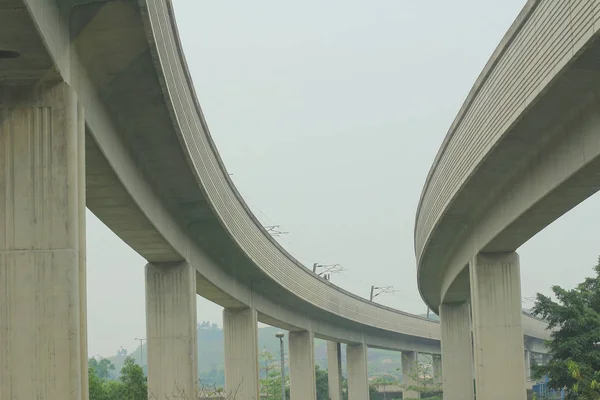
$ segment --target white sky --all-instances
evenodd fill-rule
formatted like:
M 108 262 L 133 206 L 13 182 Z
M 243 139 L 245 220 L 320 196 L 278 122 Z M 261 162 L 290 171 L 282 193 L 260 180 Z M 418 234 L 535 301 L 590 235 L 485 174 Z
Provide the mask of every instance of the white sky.
M 383 303 L 412 313 L 424 313 L 426 309 L 418 294 L 413 246 L 413 226 L 417 203 L 427 172 L 453 118 L 491 53 L 525 2 L 521 0 L 459 0 L 455 1 L 343 0 L 290 2 L 263 0 L 251 2 L 175 0 L 175 9 L 183 45 L 202 107 L 217 146 L 238 188 L 263 224 L 278 224 L 289 233 L 280 240 L 302 263 L 341 263 L 347 271 L 332 278 L 334 283 L 365 297 L 371 285 L 395 285 L 399 293 L 377 298 Z M 122 344 L 131 351 L 136 347 L 135 337 L 145 337 L 143 260 L 88 212 L 88 322 L 90 355 L 113 355 Z M 600 217 L 599 199 L 596 195 L 533 238 L 520 251 L 524 299 L 538 292 L 548 293 L 552 284 L 571 287 L 590 274 L 600 251 L 595 229 Z M 199 297 L 198 319 L 221 323 L 221 308 Z

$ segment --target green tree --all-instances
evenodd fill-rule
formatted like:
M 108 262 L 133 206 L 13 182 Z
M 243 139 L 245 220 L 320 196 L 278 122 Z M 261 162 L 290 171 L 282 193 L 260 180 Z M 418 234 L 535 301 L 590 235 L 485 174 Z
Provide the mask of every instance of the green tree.
M 271 370 L 265 379 L 260 379 L 260 387 L 261 399 L 272 400 L 280 400 L 282 397 L 281 376 L 279 371 Z M 285 382 L 286 386 L 286 398 L 290 399 L 289 398 L 289 374 L 286 374 Z
M 89 390 L 89 400 L 108 400 L 106 394 L 104 386 L 104 381 L 98 377 L 95 371 L 91 366 L 88 370 Z
M 413 368 L 409 371 L 408 375 L 413 383 L 408 385 L 401 385 L 404 391 L 409 391 L 418 393 L 420 399 L 441 400 L 443 399 L 442 395 L 441 384 L 435 382 L 433 371 L 433 364 L 426 362 L 416 362 Z M 406 399 L 414 399 L 410 397 L 402 397 Z
M 119 381 L 110 380 L 105 382 L 104 383 L 104 392 L 107 400 L 124 400 L 123 393 L 123 384 Z
M 265 349 L 260 353 L 261 363 L 261 369 L 265 372 L 266 378 L 260 379 L 261 397 L 268 400 L 280 400 L 282 396 L 280 365 L 274 363 L 275 361 L 272 353 L 271 353 Z M 315 368 L 316 388 L 317 400 L 329 400 L 328 381 L 328 371 L 321 369 L 317 364 Z M 289 399 L 289 374 L 286 374 L 286 395 Z
M 328 372 L 328 370 L 322 370 L 317 364 L 315 368 L 316 380 L 316 388 L 317 400 L 329 400 Z
M 112 379 L 114 376 L 115 367 L 111 361 L 106 358 L 102 358 L 99 362 L 96 358 L 92 358 L 88 360 L 88 368 L 93 369 L 97 377 L 101 379 Z
M 127 357 L 121 370 L 120 380 L 122 384 L 122 400 L 148 400 L 148 391 L 146 378 L 141 367 L 135 363 L 134 359 L 130 357 Z
M 547 342 L 547 347 L 552 358 L 547 365 L 534 366 L 534 377 L 539 378 L 545 375 L 549 377 L 548 386 L 553 389 L 569 388 L 569 399 L 590 400 L 600 399 L 600 257 L 598 263 L 594 268 L 595 276 L 587 278 L 573 289 L 567 290 L 559 286 L 551 287 L 557 301 L 538 293 L 535 304 L 532 310 L 534 315 L 541 317 L 548 322 L 548 328 L 552 330 L 551 339 Z

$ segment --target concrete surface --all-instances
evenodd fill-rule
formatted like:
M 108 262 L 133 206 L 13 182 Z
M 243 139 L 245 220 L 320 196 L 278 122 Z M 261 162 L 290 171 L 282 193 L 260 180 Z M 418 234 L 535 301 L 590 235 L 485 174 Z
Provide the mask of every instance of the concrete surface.
M 433 163 L 420 199 L 415 224 L 415 248 L 418 265 L 418 286 L 423 299 L 433 310 L 472 300 L 478 397 L 491 395 L 490 372 L 504 370 L 499 381 L 517 388 L 510 398 L 523 398 L 524 365 L 521 344 L 531 351 L 539 346 L 530 342 L 532 320 L 516 316 L 520 309 L 518 261 L 484 261 L 489 254 L 512 254 L 524 243 L 562 215 L 600 189 L 600 118 L 598 96 L 600 92 L 600 40 L 598 36 L 600 9 L 596 3 L 583 0 L 560 2 L 548 0 L 529 0 L 486 65 L 450 128 Z M 496 324 L 483 315 L 489 312 L 499 318 Z M 525 333 L 525 341 L 515 340 Z M 446 382 L 464 377 L 445 378 Z M 488 262 L 498 268 L 486 268 Z
M 187 262 L 177 264 L 147 264 L 146 269 L 146 305 L 148 385 L 149 394 L 154 396 L 158 399 L 181 398 L 195 398 L 198 389 L 197 352 L 197 338 L 195 270 Z
M 600 51 L 597 37 L 600 8 L 584 0 L 557 3 L 549 0 L 530 0 L 526 5 L 482 72 L 451 127 L 432 166 L 421 196 L 415 224 L 415 246 L 418 263 L 418 284 L 424 300 L 436 311 L 442 302 L 460 302 L 468 299 L 469 275 L 464 272 L 471 258 L 478 252 L 512 252 L 542 229 L 599 189 L 600 139 L 596 133 L 599 122 L 597 95 L 600 84 L 598 58 Z
M 434 379 L 434 383 L 438 384 L 442 384 L 443 382 L 443 373 L 441 356 L 439 355 L 433 355 L 432 358 L 432 371 Z
M 0 399 L 63 399 L 78 400 L 87 397 L 87 349 L 85 345 L 86 312 L 82 286 L 85 282 L 85 261 L 82 253 L 85 243 L 80 242 L 84 226 L 85 204 L 81 202 L 83 192 L 81 162 L 84 137 L 76 94 L 69 85 L 59 82 L 49 82 L 38 86 L 0 87 L 0 202 L 0 357 L 2 364 L 0 371 Z
M 415 378 L 415 375 L 417 375 L 421 372 L 419 367 L 418 352 L 402 351 L 402 372 L 403 398 L 420 398 L 420 393 L 416 391 L 407 389 L 406 386 L 417 386 L 418 382 Z
M 295 332 L 289 332 L 289 361 L 290 383 L 290 400 L 316 400 L 316 382 L 314 352 L 314 334 L 309 331 L 297 331 Z
M 85 110 L 85 169 L 81 156 L 73 173 L 85 174 L 85 199 L 88 207 L 112 230 L 150 263 L 189 263 L 196 271 L 195 282 L 197 293 L 229 309 L 249 307 L 255 310 L 259 321 L 293 331 L 306 330 L 321 338 L 352 344 L 365 343 L 370 347 L 440 353 L 440 329 L 437 323 L 367 301 L 318 277 L 292 257 L 265 231 L 244 202 L 232 182 L 214 144 L 195 94 L 179 41 L 170 0 L 117 1 L 56 0 L 6 0 L 0 6 L 0 47 L 18 51 L 22 57 L 0 62 L 2 94 L 14 87 L 26 87 L 49 81 L 65 81 L 77 94 L 77 104 L 68 111 L 76 116 L 79 131 L 84 125 L 82 110 Z M 81 372 L 85 365 L 85 309 L 83 252 L 77 253 L 77 312 L 78 367 L 73 367 L 84 387 L 86 378 Z M 523 324 L 526 337 L 544 338 L 543 323 L 525 316 Z M 67 177 L 80 185 L 70 208 L 83 201 L 83 175 Z M 20 193 L 14 202 L 17 206 L 27 197 Z M 83 231 L 83 223 L 80 217 L 77 230 Z M 83 139 L 73 144 L 83 149 Z M 76 213 L 84 213 L 80 203 Z M 53 312 L 61 313 L 58 304 Z
M 364 344 L 353 344 L 347 345 L 346 352 L 347 359 L 348 391 L 348 400 L 358 400 L 369 399 L 368 365 L 368 361 L 367 346 Z
M 330 400 L 342 400 L 343 395 L 342 386 L 342 367 L 341 344 L 337 342 L 328 341 L 327 344 L 328 377 L 329 397 Z
M 526 399 L 523 337 L 521 322 L 521 297 L 519 259 L 517 253 L 506 253 L 504 254 L 478 254 L 470 265 L 471 277 L 472 316 L 475 377 L 477 399 L 484 400 L 501 398 Z
M 242 309 L 224 309 L 223 314 L 223 321 L 225 352 L 225 389 L 228 395 L 235 395 L 235 398 L 246 399 L 259 398 L 259 382 L 257 316 L 256 310 L 249 308 Z
M 463 303 L 447 304 L 442 304 L 440 308 L 440 314 L 442 333 L 442 363 L 444 396 L 446 400 L 471 400 L 474 398 L 473 371 L 473 363 L 470 316 L 471 312 L 469 304 L 465 302 Z

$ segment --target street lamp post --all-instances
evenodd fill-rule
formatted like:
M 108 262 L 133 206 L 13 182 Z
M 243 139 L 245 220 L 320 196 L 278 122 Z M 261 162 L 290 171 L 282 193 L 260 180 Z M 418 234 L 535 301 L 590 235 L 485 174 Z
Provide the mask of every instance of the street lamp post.
M 137 338 L 137 337 L 134 339 L 140 342 L 141 359 L 140 364 L 140 365 L 143 369 L 144 361 L 143 345 L 144 344 L 142 343 L 148 339 L 142 338 Z
M 284 344 L 283 340 L 284 334 L 283 332 L 277 332 L 276 336 L 280 341 L 280 347 L 281 369 L 282 391 L 282 400 L 286 400 L 285 385 L 285 374 L 284 353 Z

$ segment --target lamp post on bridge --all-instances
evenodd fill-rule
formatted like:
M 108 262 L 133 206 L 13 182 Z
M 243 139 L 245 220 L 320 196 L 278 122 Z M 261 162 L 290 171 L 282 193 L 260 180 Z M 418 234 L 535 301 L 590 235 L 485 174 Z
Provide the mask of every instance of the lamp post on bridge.
M 281 364 L 280 368 L 281 370 L 282 392 L 282 400 L 286 400 L 285 387 L 285 374 L 284 353 L 284 344 L 283 340 L 284 334 L 283 332 L 279 332 L 275 335 L 280 341 L 280 352 Z
M 370 301 L 372 302 L 374 298 L 382 294 L 392 294 L 397 292 L 397 290 L 393 287 L 395 286 L 380 286 L 382 287 L 375 286 L 371 286 L 370 297 Z

